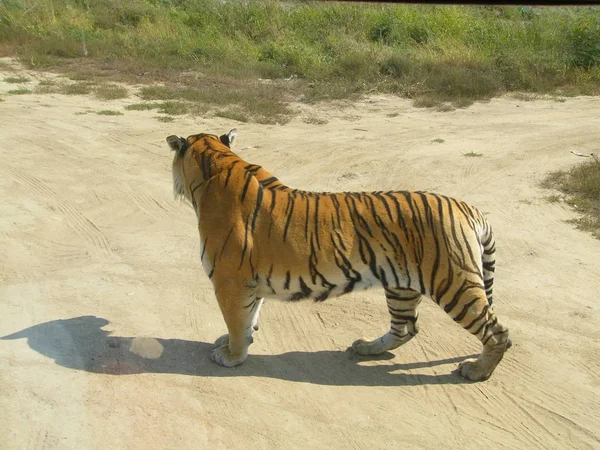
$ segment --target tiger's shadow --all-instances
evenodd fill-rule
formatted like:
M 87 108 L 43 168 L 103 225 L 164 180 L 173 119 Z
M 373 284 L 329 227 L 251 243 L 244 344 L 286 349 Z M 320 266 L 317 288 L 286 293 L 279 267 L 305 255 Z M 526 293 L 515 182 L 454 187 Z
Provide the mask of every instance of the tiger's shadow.
M 145 373 L 170 373 L 194 376 L 217 377 L 264 377 L 323 385 L 372 386 L 410 386 L 428 384 L 456 384 L 469 383 L 454 372 L 437 375 L 406 373 L 402 371 L 458 362 L 476 355 L 432 361 L 396 364 L 364 365 L 359 364 L 366 359 L 344 351 L 291 352 L 277 355 L 251 355 L 243 365 L 232 368 L 224 368 L 212 362 L 210 358 L 212 343 L 176 339 L 142 338 L 111 336 L 109 332 L 101 329 L 110 321 L 94 316 L 82 316 L 64 320 L 56 320 L 36 325 L 0 339 L 11 340 L 25 338 L 32 349 L 49 358 L 54 359 L 55 363 L 64 367 L 94 373 L 121 375 Z M 395 356 L 387 352 L 376 359 L 390 359 Z

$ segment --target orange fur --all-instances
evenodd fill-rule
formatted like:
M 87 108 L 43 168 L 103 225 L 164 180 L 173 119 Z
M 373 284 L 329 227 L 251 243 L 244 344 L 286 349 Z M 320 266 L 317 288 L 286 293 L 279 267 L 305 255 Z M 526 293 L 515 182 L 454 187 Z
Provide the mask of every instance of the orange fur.
M 229 332 L 218 340 L 213 355 L 214 361 L 226 366 L 241 364 L 247 356 L 264 296 L 293 301 L 308 298 L 320 301 L 358 289 L 380 286 L 384 288 L 391 319 L 390 331 L 374 341 L 357 340 L 351 348 L 358 354 L 378 354 L 404 344 L 418 333 L 418 306 L 422 296 L 430 297 L 456 321 L 482 341 L 484 350 L 478 359 L 462 362 L 459 373 L 470 380 L 483 380 L 490 376 L 509 345 L 508 329 L 500 324 L 491 307 L 495 243 L 490 226 L 478 210 L 458 200 L 426 192 L 317 193 L 289 188 L 262 167 L 247 163 L 230 150 L 235 130 L 226 135 L 198 134 L 185 139 L 170 135 L 166 140 L 175 152 L 173 168 L 175 194 L 184 197 L 192 203 L 199 220 L 202 265 L 213 283 L 217 299 Z

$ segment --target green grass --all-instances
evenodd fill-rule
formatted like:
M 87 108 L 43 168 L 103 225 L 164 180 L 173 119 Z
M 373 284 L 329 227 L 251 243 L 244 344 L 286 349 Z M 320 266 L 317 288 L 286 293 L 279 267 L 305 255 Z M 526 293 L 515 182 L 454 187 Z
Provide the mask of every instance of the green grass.
M 600 94 L 600 10 L 582 7 L 538 8 L 486 6 L 448 6 L 373 4 L 346 2 L 280 2 L 273 0 L 250 0 L 242 2 L 224 2 L 220 0 L 132 0 L 125 2 L 114 0 L 11 0 L 0 3 L 0 53 L 16 55 L 31 68 L 61 70 L 74 81 L 90 82 L 101 76 L 114 81 L 163 83 L 145 90 L 146 100 L 180 100 L 200 104 L 205 111 L 243 111 L 250 121 L 265 123 L 284 123 L 292 113 L 284 102 L 301 98 L 307 101 L 356 98 L 367 93 L 390 93 L 413 99 L 417 106 L 451 110 L 505 93 L 518 92 L 533 96 L 544 94 L 567 96 Z M 88 56 L 82 56 L 84 45 Z
M 94 93 L 96 97 L 102 100 L 112 100 L 126 98 L 129 96 L 128 90 L 125 87 L 111 84 L 107 84 L 103 85 L 100 85 L 94 88 Z
M 113 110 L 99 110 L 101 111 L 97 111 L 96 114 L 101 115 L 114 116 L 123 115 L 123 113 L 119 111 Z
M 224 110 L 219 110 L 215 112 L 215 116 L 235 120 L 241 122 L 248 122 L 249 118 L 244 112 L 240 110 L 230 109 Z
M 175 120 L 173 117 L 169 116 L 155 116 L 154 118 L 160 122 L 167 123 L 173 122 Z
M 61 85 L 58 90 L 58 92 L 63 94 L 70 95 L 84 95 L 88 94 L 92 92 L 93 88 L 91 84 L 87 82 L 80 82 L 78 83 Z
M 319 125 L 323 125 L 328 123 L 328 120 L 314 115 L 311 115 L 304 118 L 303 117 L 303 122 L 308 124 Z
M 143 102 L 124 106 L 126 110 L 133 110 L 137 111 L 148 110 L 158 109 L 161 106 L 160 103 L 154 102 Z
M 30 94 L 32 91 L 28 89 L 22 88 L 18 89 L 9 90 L 7 93 L 9 94 L 16 95 Z
M 564 196 L 553 195 L 547 198 L 550 201 L 560 201 L 561 198 L 565 203 L 574 207 L 580 213 L 580 217 L 571 221 L 580 229 L 587 231 L 593 234 L 596 238 L 600 239 L 600 160 L 597 156 L 566 171 L 563 170 L 550 173 L 542 183 L 543 188 L 559 190 Z
M 552 203 L 557 203 L 563 201 L 563 196 L 555 194 L 554 194 L 544 197 L 544 198 L 547 202 Z
M 177 101 L 166 101 L 162 103 L 158 108 L 158 112 L 163 114 L 170 115 L 182 115 L 187 114 L 190 110 L 190 106 L 188 103 Z
M 29 78 L 21 76 L 16 76 L 18 77 L 8 77 L 4 79 L 5 82 L 10 83 L 22 83 L 30 81 Z
M 466 153 L 463 154 L 464 157 L 482 157 L 483 155 L 482 153 L 472 152 L 473 151 Z

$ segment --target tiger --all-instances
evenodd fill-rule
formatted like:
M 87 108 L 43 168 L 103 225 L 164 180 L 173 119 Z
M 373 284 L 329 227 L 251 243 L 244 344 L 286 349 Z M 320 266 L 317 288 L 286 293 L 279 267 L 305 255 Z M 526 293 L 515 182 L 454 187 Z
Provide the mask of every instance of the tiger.
M 238 366 L 246 360 L 265 297 L 294 302 L 307 298 L 319 302 L 358 290 L 378 286 L 383 288 L 391 321 L 389 331 L 375 340 L 357 339 L 348 349 L 359 355 L 379 355 L 407 343 L 419 332 L 418 307 L 423 297 L 431 298 L 455 321 L 481 341 L 484 349 L 477 358 L 465 359 L 456 370 L 466 380 L 479 381 L 488 379 L 511 344 L 508 328 L 500 323 L 491 306 L 495 268 L 495 241 L 491 227 L 481 212 L 472 206 L 450 197 L 422 191 L 314 192 L 289 187 L 261 166 L 246 162 L 231 149 L 238 131 L 234 129 L 223 135 L 201 133 L 184 138 L 173 134 L 165 139 L 174 154 L 172 169 L 174 196 L 191 204 L 197 217 L 200 240 L 200 262 L 213 287 L 228 333 L 216 339 L 210 359 L 225 367 Z

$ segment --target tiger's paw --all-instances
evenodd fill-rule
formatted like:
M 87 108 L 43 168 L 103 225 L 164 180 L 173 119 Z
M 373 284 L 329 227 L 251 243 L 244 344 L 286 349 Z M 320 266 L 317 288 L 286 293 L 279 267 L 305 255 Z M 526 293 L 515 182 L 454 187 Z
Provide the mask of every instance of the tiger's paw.
M 477 359 L 470 359 L 466 360 L 459 364 L 458 369 L 459 374 L 463 377 L 471 381 L 483 381 L 488 379 L 491 375 L 493 370 L 491 372 L 485 363 L 483 363 Z
M 379 340 L 369 342 L 363 339 L 359 339 L 352 343 L 352 351 L 356 354 L 364 356 L 375 355 L 382 353 L 386 349 L 383 349 Z
M 239 365 L 243 363 L 247 357 L 247 353 L 237 356 L 232 354 L 229 349 L 229 346 L 226 344 L 214 349 L 211 355 L 211 359 L 218 364 L 227 367 L 233 367 Z
M 224 334 L 217 339 L 213 345 L 213 348 L 217 348 L 229 344 L 229 334 Z M 246 337 L 248 345 L 252 344 L 254 341 L 252 335 L 250 335 Z
M 224 345 L 228 345 L 229 341 L 229 334 L 225 334 L 221 336 L 214 342 L 213 348 L 218 348 Z

